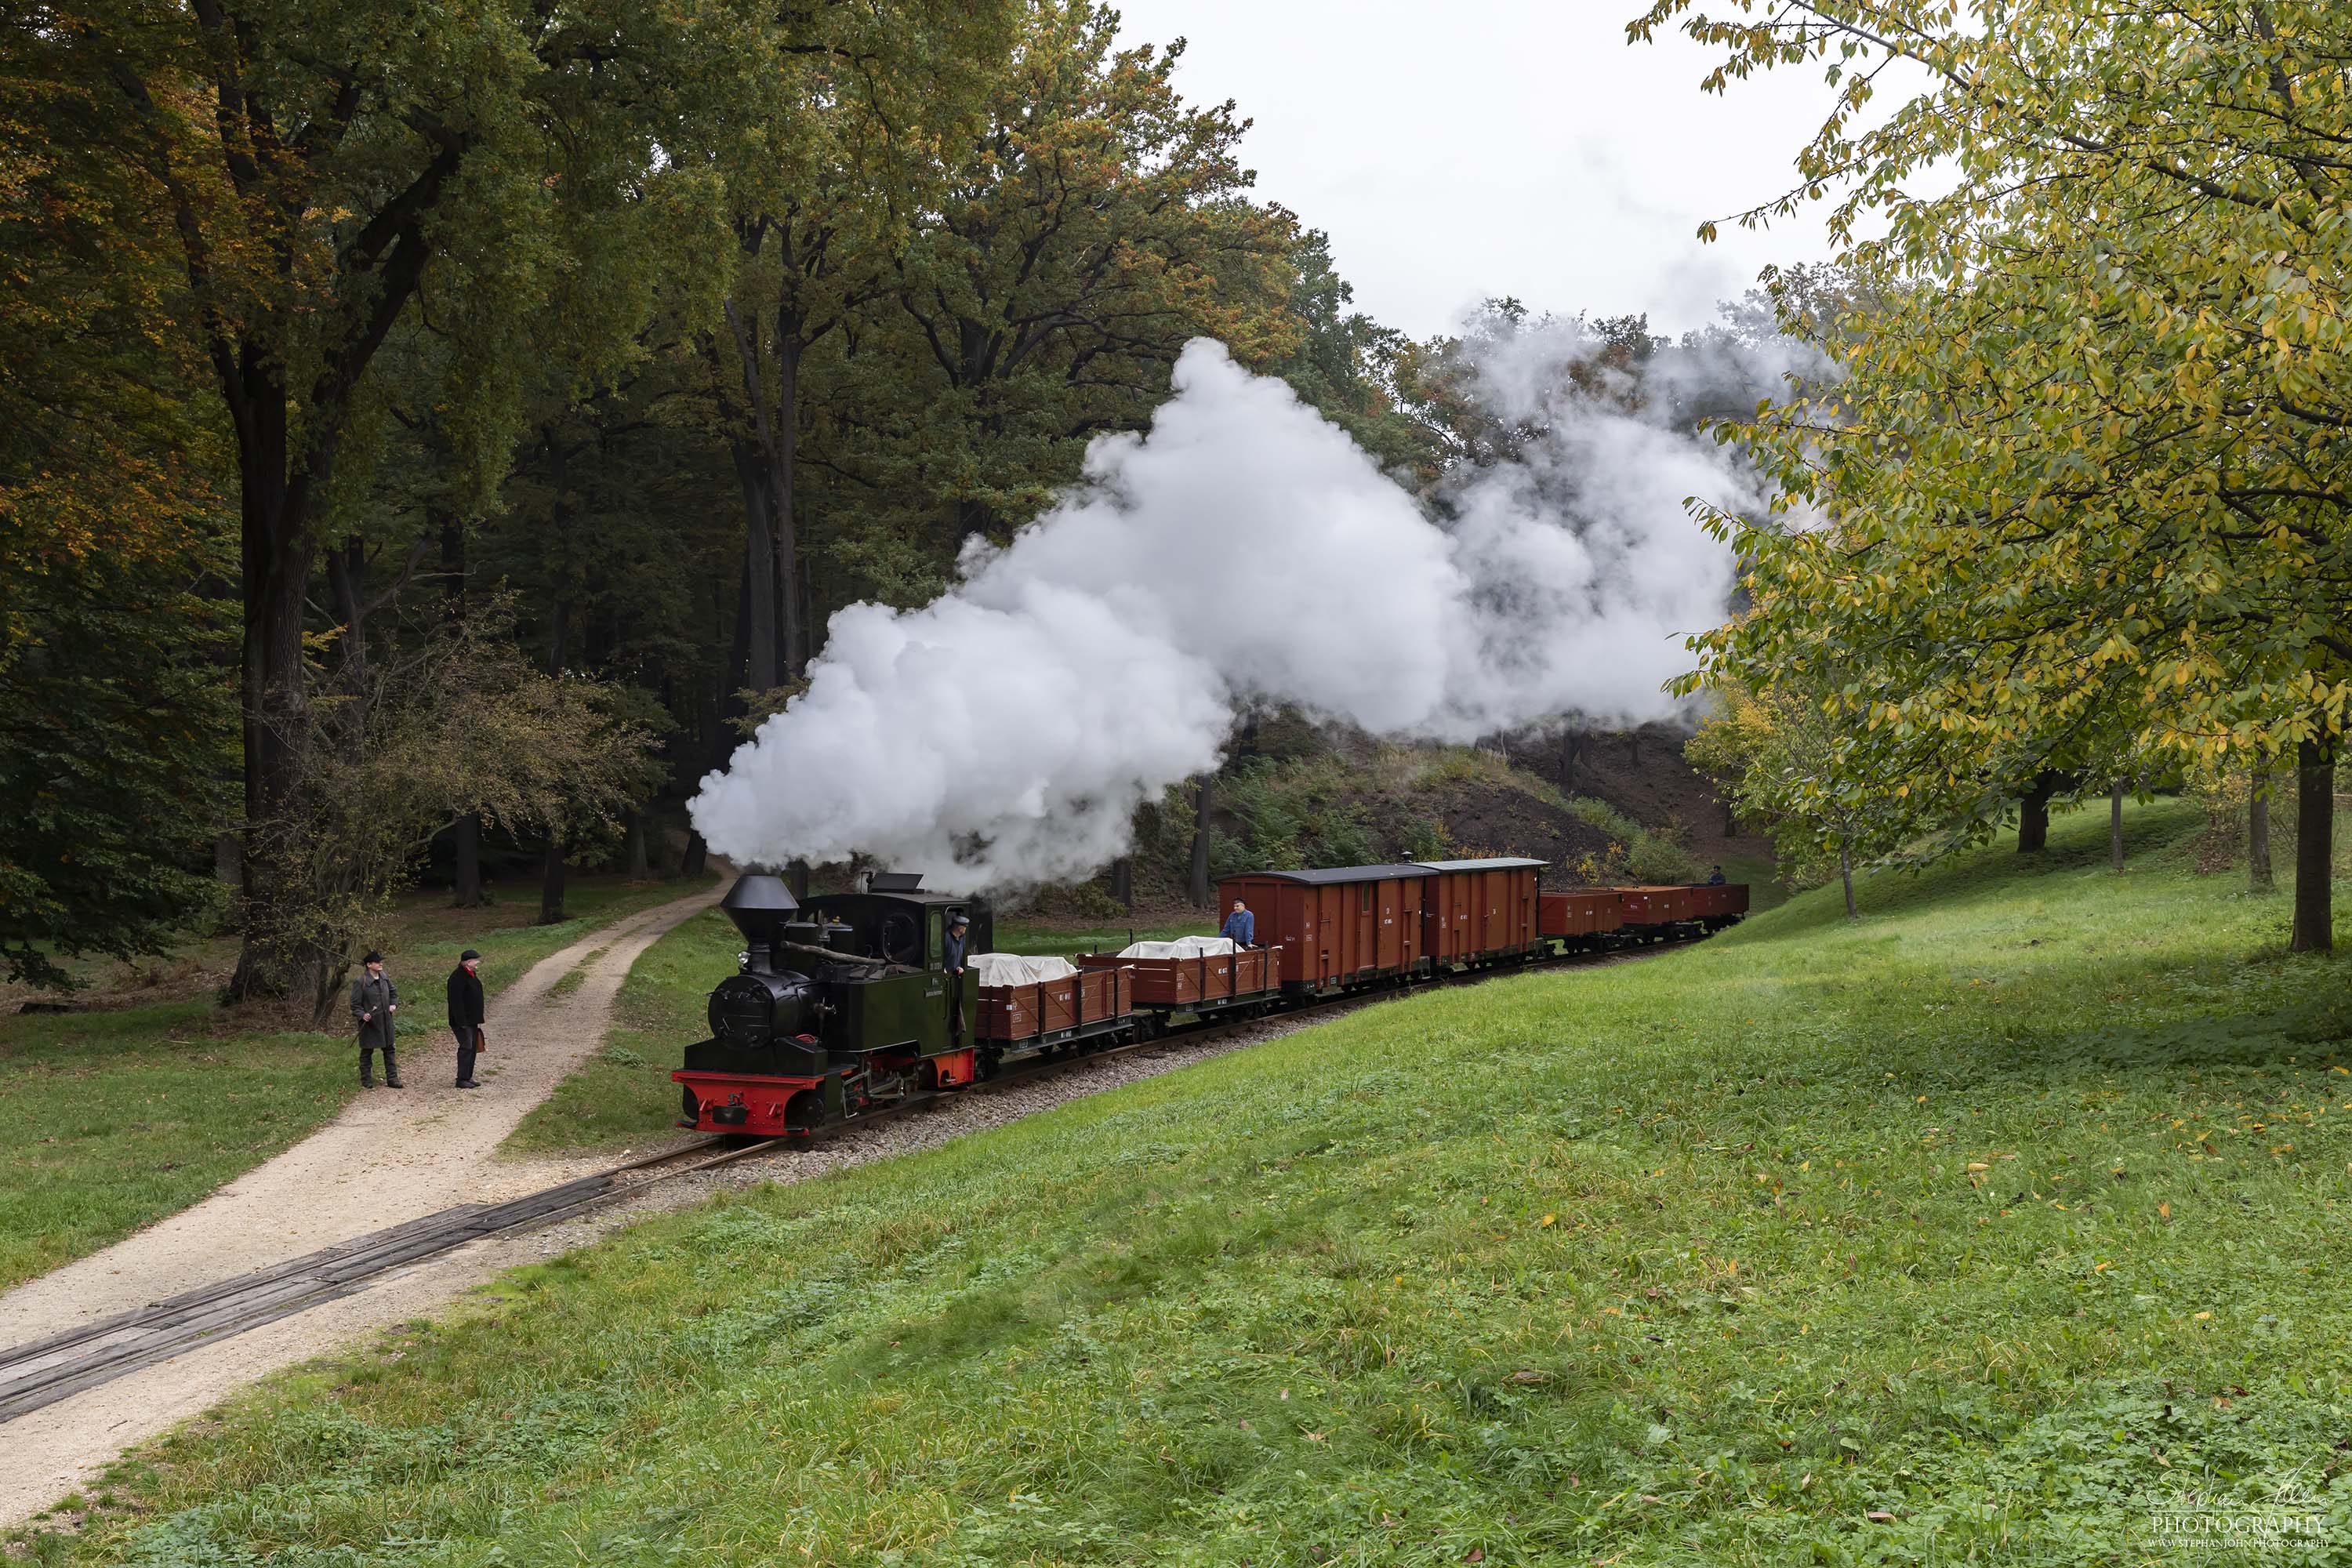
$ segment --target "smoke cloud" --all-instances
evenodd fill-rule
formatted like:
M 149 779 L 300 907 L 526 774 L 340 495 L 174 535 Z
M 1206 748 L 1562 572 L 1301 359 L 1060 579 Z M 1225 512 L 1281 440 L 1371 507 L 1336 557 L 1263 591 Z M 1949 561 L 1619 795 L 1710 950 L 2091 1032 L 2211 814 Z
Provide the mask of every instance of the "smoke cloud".
M 745 864 L 839 860 L 858 850 L 955 892 L 1009 889 L 1086 876 L 1126 850 L 1134 808 L 1215 763 L 1239 713 L 1253 704 L 1287 704 L 1382 735 L 1464 741 L 1570 714 L 1622 725 L 1671 715 L 1661 684 L 1688 665 L 1682 637 L 1720 621 L 1733 584 L 1731 559 L 1683 510 L 1692 494 L 1745 510 L 1761 500 L 1733 454 L 1674 426 L 1669 396 L 1643 408 L 1573 392 L 1560 370 L 1590 347 L 1574 323 L 1549 324 L 1487 349 L 1475 367 L 1476 395 L 1519 434 L 1507 459 L 1466 469 L 1435 499 L 1442 521 L 1277 380 L 1250 375 L 1206 339 L 1189 345 L 1149 432 L 1098 439 L 1078 486 L 1007 546 L 967 549 L 956 589 L 916 611 L 858 604 L 836 613 L 805 691 L 704 783 L 691 816 L 714 849 Z

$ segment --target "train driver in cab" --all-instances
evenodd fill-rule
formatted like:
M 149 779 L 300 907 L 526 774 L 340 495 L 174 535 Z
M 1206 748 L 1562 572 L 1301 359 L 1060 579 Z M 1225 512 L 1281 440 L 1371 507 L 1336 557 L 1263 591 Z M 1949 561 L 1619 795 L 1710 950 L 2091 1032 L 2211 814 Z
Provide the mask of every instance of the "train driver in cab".
M 1221 929 L 1220 935 L 1234 943 L 1237 948 L 1248 948 L 1255 945 L 1255 917 L 1242 900 L 1236 899 L 1229 914 Z
M 960 974 L 964 971 L 969 919 L 963 911 L 956 910 L 950 916 L 946 935 L 943 966 L 949 974 Z

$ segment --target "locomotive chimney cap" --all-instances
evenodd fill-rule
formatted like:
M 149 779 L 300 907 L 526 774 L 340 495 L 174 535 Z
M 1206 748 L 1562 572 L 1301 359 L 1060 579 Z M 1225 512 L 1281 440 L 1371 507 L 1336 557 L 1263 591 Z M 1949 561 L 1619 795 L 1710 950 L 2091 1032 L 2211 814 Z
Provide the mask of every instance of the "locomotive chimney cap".
M 800 908 L 783 881 L 773 874 L 753 871 L 740 875 L 721 900 L 721 907 L 744 937 L 758 941 L 770 940 L 776 921 Z

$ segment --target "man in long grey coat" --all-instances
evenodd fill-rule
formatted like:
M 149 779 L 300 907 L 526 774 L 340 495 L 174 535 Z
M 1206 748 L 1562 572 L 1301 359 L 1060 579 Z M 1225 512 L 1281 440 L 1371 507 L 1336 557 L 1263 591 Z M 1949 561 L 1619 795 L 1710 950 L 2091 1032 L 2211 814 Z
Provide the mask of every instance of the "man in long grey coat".
M 363 957 L 363 974 L 351 982 L 350 1005 L 357 1028 L 360 1051 L 360 1080 L 362 1088 L 373 1088 L 371 1052 L 382 1049 L 387 1087 L 404 1089 L 397 1071 L 393 1019 L 399 1001 L 397 990 L 384 972 L 382 953 L 372 950 Z

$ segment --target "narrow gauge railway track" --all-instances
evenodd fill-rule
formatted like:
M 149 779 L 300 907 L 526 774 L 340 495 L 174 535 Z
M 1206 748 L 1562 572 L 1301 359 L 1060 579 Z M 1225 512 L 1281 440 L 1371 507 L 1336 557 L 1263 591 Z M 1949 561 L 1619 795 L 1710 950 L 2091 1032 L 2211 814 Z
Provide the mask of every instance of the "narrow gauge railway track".
M 46 1338 L 0 1350 L 0 1425 L 147 1366 L 362 1290 L 385 1276 L 486 1237 L 520 1234 L 623 1200 L 661 1182 L 814 1142 L 808 1139 L 740 1141 L 721 1136 L 634 1161 L 503 1203 L 459 1205 Z M 1688 944 L 1675 942 L 1663 946 L 1575 954 L 1445 975 L 1403 987 L 1358 992 L 1279 1011 L 1235 1017 L 1213 1015 L 1156 1036 L 1087 1051 L 1033 1059 L 951 1095 L 928 1093 L 824 1128 L 823 1136 L 861 1128 L 961 1096 L 982 1095 L 1076 1071 L 1123 1055 L 1171 1051 L 1272 1025 L 1295 1023 L 1428 990 L 1556 968 L 1595 966 L 1627 961 Z

